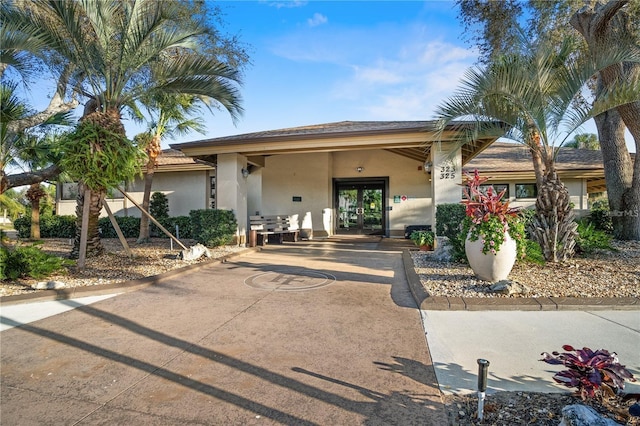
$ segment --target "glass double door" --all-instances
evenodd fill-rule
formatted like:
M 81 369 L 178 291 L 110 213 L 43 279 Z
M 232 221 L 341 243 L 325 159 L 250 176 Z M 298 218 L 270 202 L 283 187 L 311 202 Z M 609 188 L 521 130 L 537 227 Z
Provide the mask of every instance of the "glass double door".
M 384 222 L 384 184 L 375 182 L 337 182 L 336 187 L 337 201 L 336 199 L 337 225 L 337 233 L 342 234 L 357 234 L 384 235 L 385 231 Z

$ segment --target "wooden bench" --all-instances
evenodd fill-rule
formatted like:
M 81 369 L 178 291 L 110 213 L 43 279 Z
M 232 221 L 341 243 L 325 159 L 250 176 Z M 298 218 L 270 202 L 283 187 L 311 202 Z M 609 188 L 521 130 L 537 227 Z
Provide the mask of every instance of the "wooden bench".
M 299 229 L 290 229 L 291 225 L 288 216 L 280 215 L 273 215 L 271 216 L 250 216 L 250 228 L 251 232 L 256 232 L 257 244 L 263 246 L 269 242 L 269 240 L 280 244 L 285 241 L 297 242 L 299 234 Z

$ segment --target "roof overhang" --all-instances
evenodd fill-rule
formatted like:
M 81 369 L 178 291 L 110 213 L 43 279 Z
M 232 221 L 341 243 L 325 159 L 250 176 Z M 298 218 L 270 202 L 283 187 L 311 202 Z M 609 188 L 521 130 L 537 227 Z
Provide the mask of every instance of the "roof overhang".
M 374 124 L 388 122 L 371 122 L 370 128 L 363 126 L 353 129 L 358 122 L 345 122 L 353 125 L 340 127 L 341 123 L 331 123 L 323 125 L 254 133 L 171 145 L 172 149 L 178 149 L 189 157 L 209 159 L 215 155 L 233 153 L 238 153 L 248 157 L 250 163 L 260 165 L 260 158 L 273 155 L 325 152 L 334 152 L 379 149 L 388 151 L 423 163 L 431 158 L 431 149 L 439 142 L 448 142 L 455 141 L 459 130 L 464 124 L 456 123 L 439 135 L 434 130 L 434 122 L 425 121 L 423 122 L 394 122 L 395 126 L 382 127 Z M 498 138 L 491 137 L 477 140 L 461 146 L 463 166 Z M 329 131 L 323 126 L 336 127 Z

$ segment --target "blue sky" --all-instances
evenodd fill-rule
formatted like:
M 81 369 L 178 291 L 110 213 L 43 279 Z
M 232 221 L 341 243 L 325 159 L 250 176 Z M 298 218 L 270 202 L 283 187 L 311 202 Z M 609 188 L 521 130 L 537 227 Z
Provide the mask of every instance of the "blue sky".
M 177 141 L 347 120 L 422 120 L 431 118 L 436 105 L 452 93 L 465 69 L 476 61 L 477 53 L 460 40 L 461 28 L 456 19 L 457 11 L 453 2 L 437 1 L 307 1 L 278 2 L 274 1 L 233 1 L 219 3 L 225 12 L 226 32 L 237 35 L 250 46 L 252 64 L 246 71 L 241 91 L 245 113 L 235 126 L 226 112 L 218 110 L 213 117 L 207 116 L 208 135 L 192 134 Z
M 462 39 L 463 29 L 457 18 L 458 11 L 453 1 L 295 1 L 261 1 L 217 1 L 224 13 L 222 32 L 235 35 L 248 45 L 252 64 L 247 67 L 240 90 L 245 112 L 234 125 L 227 111 L 205 112 L 207 131 L 204 135 L 194 132 L 176 139 L 163 141 L 163 147 L 168 148 L 168 144 L 258 131 L 349 120 L 428 120 L 433 118 L 435 108 L 453 93 L 467 69 L 477 63 L 478 51 Z M 49 101 L 39 92 L 30 94 L 30 104 L 42 108 Z M 132 137 L 144 129 L 125 120 L 128 136 Z M 582 132 L 597 133 L 592 120 L 583 127 Z M 632 138 L 627 132 L 627 147 L 635 152 Z

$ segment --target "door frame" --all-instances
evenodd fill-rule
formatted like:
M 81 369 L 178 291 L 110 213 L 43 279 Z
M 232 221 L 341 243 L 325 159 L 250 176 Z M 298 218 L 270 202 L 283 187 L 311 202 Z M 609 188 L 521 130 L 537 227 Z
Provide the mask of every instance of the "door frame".
M 334 215 L 333 222 L 333 231 L 334 235 L 339 235 L 339 226 L 338 222 L 339 218 L 338 212 L 339 202 L 339 188 L 343 185 L 359 185 L 374 184 L 382 186 L 382 228 L 384 237 L 389 237 L 389 203 L 388 199 L 389 187 L 389 176 L 385 177 L 348 178 L 333 178 L 333 207 Z

